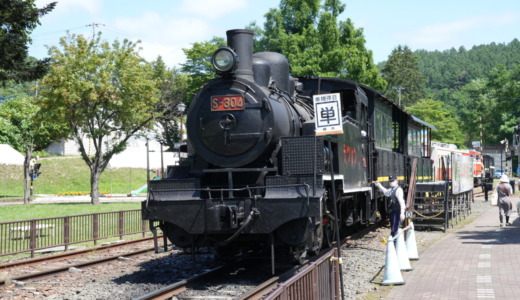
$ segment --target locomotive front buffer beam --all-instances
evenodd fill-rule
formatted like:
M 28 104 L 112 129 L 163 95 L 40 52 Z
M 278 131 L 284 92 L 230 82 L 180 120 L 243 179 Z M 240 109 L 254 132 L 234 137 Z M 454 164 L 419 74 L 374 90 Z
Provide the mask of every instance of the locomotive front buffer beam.
M 144 219 L 169 223 L 181 229 L 185 234 L 202 236 L 206 234 L 220 234 L 224 236 L 233 235 L 240 229 L 240 235 L 270 234 L 281 228 L 286 224 L 300 220 L 304 223 L 311 218 L 318 220 L 321 216 L 320 203 L 320 198 L 316 197 L 280 199 L 261 198 L 245 199 L 210 199 L 163 201 L 153 201 L 143 202 L 142 210 Z M 292 230 L 283 229 L 287 232 Z M 301 229 L 296 227 L 296 231 Z

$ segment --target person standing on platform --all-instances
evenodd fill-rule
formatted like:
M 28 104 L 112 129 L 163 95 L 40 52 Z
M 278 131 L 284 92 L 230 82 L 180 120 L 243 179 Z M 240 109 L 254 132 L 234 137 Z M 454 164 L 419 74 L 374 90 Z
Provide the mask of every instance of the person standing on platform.
M 385 196 L 390 197 L 390 218 L 391 232 L 392 238 L 396 236 L 401 223 L 406 218 L 404 213 L 405 209 L 404 194 L 403 190 L 398 184 L 398 179 L 396 175 L 391 175 L 389 178 L 391 188 L 389 189 L 384 188 L 378 181 L 373 182 Z
M 500 223 L 500 227 L 508 226 L 510 225 L 509 220 L 512 209 L 512 203 L 508 196 L 513 194 L 512 188 L 509 182 L 508 176 L 504 173 L 500 178 L 499 183 L 496 188 L 496 190 L 498 197 L 499 217 Z M 504 218 L 506 223 L 504 224 Z

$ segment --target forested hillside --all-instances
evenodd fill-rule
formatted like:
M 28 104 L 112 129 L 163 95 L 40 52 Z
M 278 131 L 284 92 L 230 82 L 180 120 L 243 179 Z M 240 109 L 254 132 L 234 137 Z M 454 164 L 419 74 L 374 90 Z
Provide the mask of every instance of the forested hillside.
M 471 141 L 481 141 L 480 135 L 482 131 L 482 141 L 485 145 L 496 144 L 505 138 L 511 139 L 515 126 L 520 119 L 520 44 L 518 38 L 506 44 L 492 44 L 475 46 L 468 50 L 463 47 L 442 51 L 411 50 L 405 46 L 397 46 L 387 61 L 378 66 L 383 76 L 389 83 L 385 94 L 392 99 L 403 98 L 403 105 L 406 110 L 440 129 L 432 135 L 435 140 L 454 143 L 462 147 L 471 147 Z M 410 82 L 413 73 L 414 82 L 420 82 L 423 88 L 422 92 L 417 92 L 417 86 Z
M 468 50 L 463 47 L 442 51 L 435 51 L 417 50 L 413 52 L 418 58 L 418 62 L 421 73 L 427 79 L 425 87 L 432 90 L 453 89 L 459 89 L 474 79 L 487 77 L 490 71 L 495 67 L 501 64 L 506 66 L 506 69 L 510 69 L 516 65 L 520 64 L 520 41 L 516 39 L 507 44 L 497 44 L 481 45 L 475 46 Z

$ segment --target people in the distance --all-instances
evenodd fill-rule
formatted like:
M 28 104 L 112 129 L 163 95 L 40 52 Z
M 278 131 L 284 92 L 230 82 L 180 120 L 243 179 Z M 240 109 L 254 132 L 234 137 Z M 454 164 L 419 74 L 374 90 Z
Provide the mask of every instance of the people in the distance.
M 389 177 L 390 185 L 390 189 L 387 189 L 381 185 L 377 180 L 373 183 L 383 192 L 385 196 L 390 197 L 390 206 L 389 204 L 390 216 L 391 234 L 394 238 L 396 236 L 401 223 L 405 218 L 404 212 L 405 210 L 404 193 L 402 188 L 398 184 L 398 179 L 396 175 L 392 175 Z
M 496 192 L 498 197 L 497 203 L 499 208 L 499 213 L 500 227 L 512 225 L 509 221 L 510 216 L 512 209 L 512 203 L 509 196 L 513 194 L 512 188 L 509 182 L 508 176 L 504 173 L 500 178 L 499 183 L 496 188 Z M 505 220 L 505 226 L 504 223 L 504 218 Z

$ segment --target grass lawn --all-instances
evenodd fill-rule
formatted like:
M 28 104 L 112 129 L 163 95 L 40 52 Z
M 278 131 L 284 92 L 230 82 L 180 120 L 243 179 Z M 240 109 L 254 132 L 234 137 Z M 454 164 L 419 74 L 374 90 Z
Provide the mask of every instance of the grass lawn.
M 41 174 L 33 183 L 34 194 L 86 194 L 90 192 L 90 170 L 84 161 L 78 157 L 61 157 L 57 158 L 45 158 L 38 161 L 41 165 Z M 99 187 L 99 191 L 103 193 L 118 194 L 126 194 L 146 184 L 146 169 L 124 168 L 118 169 L 106 169 L 101 175 Z M 23 169 L 21 166 L 5 165 L 0 165 L 0 199 L 5 198 L 20 198 L 23 194 Z
M 0 207 L 0 222 L 16 221 L 23 220 L 46 218 L 95 213 L 125 210 L 140 209 L 141 202 L 129 202 L 127 203 L 102 203 L 98 205 L 93 205 L 89 203 L 70 203 L 48 204 L 39 204 L 17 205 L 4 206 Z

